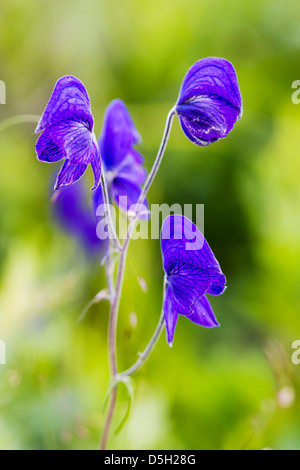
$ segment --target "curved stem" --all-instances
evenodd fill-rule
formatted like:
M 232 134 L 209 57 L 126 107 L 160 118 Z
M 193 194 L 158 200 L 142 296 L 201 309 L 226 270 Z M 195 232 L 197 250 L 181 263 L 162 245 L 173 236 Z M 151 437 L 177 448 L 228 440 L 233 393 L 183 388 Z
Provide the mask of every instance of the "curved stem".
M 157 155 L 151 170 L 145 183 L 143 187 L 139 198 L 137 204 L 137 218 L 142 205 L 152 184 L 162 161 L 172 126 L 173 119 L 176 113 L 175 107 L 173 107 L 168 114 L 162 139 Z
M 113 378 L 117 377 L 116 342 L 117 321 L 124 276 L 129 239 L 126 239 L 121 249 L 116 285 L 114 297 L 111 307 L 109 322 L 109 354 L 112 377 Z M 117 394 L 117 383 L 113 388 L 109 408 L 103 433 L 100 444 L 100 449 L 103 450 L 105 449 L 115 407 Z
M 105 425 L 100 444 L 99 449 L 100 450 L 105 450 L 109 433 L 111 423 L 113 415 L 116 402 L 117 394 L 117 387 L 112 388 L 110 403 Z
M 149 357 L 150 354 L 154 348 L 163 330 L 165 324 L 164 317 L 164 313 L 162 312 L 156 329 L 152 337 L 144 351 L 140 355 L 138 360 L 129 368 L 123 372 L 118 374 L 118 376 L 122 376 L 123 377 L 132 375 L 138 371 L 144 364 Z
M 108 193 L 108 191 L 103 169 L 102 168 L 101 175 L 101 183 L 103 192 L 104 202 L 107 217 L 110 234 L 111 238 L 112 236 L 112 241 L 116 248 L 119 250 L 121 249 L 121 246 L 115 230 L 112 218 L 110 207 L 110 203 Z
M 110 217 L 109 222 L 111 226 L 114 239 L 120 252 L 120 256 L 114 298 L 111 306 L 109 322 L 109 354 L 112 376 L 112 378 L 117 378 L 116 345 L 116 340 L 117 320 L 120 301 L 123 284 L 126 260 L 128 249 L 135 224 L 141 210 L 143 203 L 152 184 L 161 163 L 166 147 L 170 133 L 173 119 L 176 113 L 175 106 L 168 114 L 162 140 L 157 155 L 152 168 L 139 197 L 137 204 L 136 216 L 131 222 L 128 227 L 127 234 L 122 246 L 116 236 L 112 221 L 110 211 L 107 216 Z M 112 390 L 110 404 L 100 444 L 100 449 L 103 450 L 106 448 L 107 441 L 116 403 L 117 389 L 117 383 Z M 149 344 L 141 357 L 142 361 L 138 360 L 133 366 L 134 370 L 132 373 L 139 369 L 151 352 L 163 328 L 163 316 L 162 314 L 157 328 Z M 101 178 L 105 204 L 109 207 L 109 200 L 105 178 L 102 171 Z
M 112 256 L 108 255 L 105 261 L 107 277 L 107 281 L 109 294 L 110 302 L 112 302 L 115 294 L 114 280 L 113 275 L 113 267 L 111 261 L 111 257 Z
M 14 125 L 25 123 L 38 123 L 40 119 L 40 116 L 27 114 L 29 115 L 19 115 L 10 117 L 0 121 L 0 132 Z

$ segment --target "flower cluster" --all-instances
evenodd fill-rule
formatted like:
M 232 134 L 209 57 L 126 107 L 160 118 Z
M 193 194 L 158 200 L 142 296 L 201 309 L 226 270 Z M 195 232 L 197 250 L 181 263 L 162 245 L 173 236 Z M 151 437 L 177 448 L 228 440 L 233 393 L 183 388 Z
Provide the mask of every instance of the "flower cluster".
M 89 97 L 84 85 L 75 77 L 67 76 L 58 80 L 36 130 L 37 133 L 42 132 L 37 141 L 36 148 L 38 159 L 50 163 L 65 159 L 57 178 L 54 191 L 59 191 L 54 203 L 56 215 L 61 225 L 72 234 L 90 251 L 96 253 L 101 247 L 95 238 L 96 226 L 95 212 L 99 205 L 113 202 L 126 213 L 131 205 L 145 203 L 147 192 L 157 172 L 170 129 L 165 132 L 158 157 L 148 177 L 143 164 L 143 157 L 135 147 L 142 140 L 124 103 L 118 99 L 110 103 L 105 113 L 102 131 L 98 143 L 94 133 L 94 124 Z M 206 295 L 218 295 L 224 292 L 226 279 L 212 251 L 200 231 L 187 219 L 181 216 L 171 216 L 164 220 L 161 232 L 161 246 L 165 276 L 165 288 L 163 305 L 164 323 L 166 327 L 168 344 L 172 344 L 175 328 L 179 315 L 183 315 L 195 323 L 209 328 L 219 326 Z M 193 65 L 184 78 L 176 105 L 171 112 L 171 116 L 178 115 L 181 126 L 188 139 L 199 146 L 206 146 L 227 136 L 242 114 L 242 101 L 236 73 L 231 63 L 224 59 L 212 57 L 200 60 Z M 90 163 L 94 174 L 92 202 L 93 210 L 84 200 L 80 179 Z M 116 245 L 124 256 L 129 240 L 124 243 L 124 247 Z M 117 285 L 115 296 L 120 295 Z M 194 247 L 189 249 L 192 239 Z M 118 298 L 113 304 L 118 305 Z M 118 278 L 122 279 L 122 272 Z

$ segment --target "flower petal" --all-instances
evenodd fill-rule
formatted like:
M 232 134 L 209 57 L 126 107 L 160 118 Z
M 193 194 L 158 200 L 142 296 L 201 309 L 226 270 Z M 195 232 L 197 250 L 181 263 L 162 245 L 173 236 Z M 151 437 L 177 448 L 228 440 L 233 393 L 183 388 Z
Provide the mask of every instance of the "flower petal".
M 200 268 L 192 264 L 183 263 L 176 262 L 173 269 L 172 266 L 167 274 L 167 280 L 170 286 L 173 296 L 173 305 L 178 313 L 187 316 L 191 315 L 195 304 L 205 293 L 208 289 L 211 283 L 211 276 L 209 270 Z
M 72 164 L 66 159 L 58 175 L 54 190 L 55 189 L 56 190 L 64 186 L 68 186 L 74 183 L 78 180 L 79 180 L 85 171 L 87 167 L 87 165 L 83 164 Z
M 103 127 L 99 141 L 100 152 L 107 170 L 114 170 L 126 156 L 135 144 L 139 143 L 141 139 L 139 134 L 136 129 L 131 117 L 123 101 L 118 99 L 111 102 L 107 108 L 105 114 Z
M 194 306 L 193 310 L 190 316 L 188 316 L 188 319 L 197 324 L 207 328 L 211 328 L 220 326 L 214 314 L 210 304 L 206 296 L 204 294 L 197 302 Z
M 64 149 L 66 157 L 72 165 L 86 165 L 91 164 L 94 175 L 94 185 L 92 189 L 95 189 L 99 184 L 101 172 L 101 163 L 99 149 L 94 137 L 94 134 L 87 129 L 83 124 L 73 121 L 63 122 L 48 129 L 53 140 L 60 148 Z
M 64 152 L 55 144 L 51 138 L 49 130 L 45 130 L 40 136 L 37 141 L 36 146 L 37 158 L 42 161 L 52 163 L 50 162 L 55 162 L 60 160 L 60 159 L 64 158 Z
M 116 203 L 123 211 L 128 212 L 131 206 L 134 206 L 137 204 L 141 191 L 141 189 L 139 185 L 133 183 L 125 178 L 119 177 L 115 177 L 111 183 L 110 188 L 110 192 Z M 148 218 L 148 215 L 144 214 L 141 214 L 140 218 Z M 148 205 L 147 200 L 143 204 L 148 210 Z M 134 211 L 134 207 L 132 208 Z
M 222 273 L 217 269 L 219 268 L 210 268 L 210 272 L 212 281 L 207 293 L 213 295 L 218 295 L 222 294 L 225 290 L 226 288 L 225 283 L 226 285 L 226 279 L 223 273 Z
M 50 127 L 49 130 L 52 139 L 56 145 L 65 151 L 66 158 L 73 164 L 83 164 L 88 165 L 91 161 L 91 151 L 93 140 L 93 134 L 82 124 L 75 121 L 70 121 L 66 122 L 63 122 L 57 125 Z
M 164 270 L 167 276 L 168 281 L 172 288 L 177 312 L 184 315 L 190 315 L 194 305 L 206 292 L 214 295 L 218 295 L 224 291 L 226 280 L 216 259 L 206 240 L 196 226 L 188 219 L 180 215 L 173 215 L 165 218 L 161 232 L 161 245 Z
M 146 168 L 142 167 L 141 163 L 137 163 L 136 155 L 139 153 L 134 150 L 136 149 L 131 149 L 126 156 L 123 162 L 117 167 L 115 171 L 117 176 L 128 180 L 137 185 L 143 185 L 147 177 L 147 173 Z M 143 162 L 143 159 L 140 160 Z
M 94 184 L 92 188 L 91 187 L 92 190 L 96 189 L 99 185 L 101 174 L 101 160 L 98 146 L 93 140 L 90 150 L 90 161 L 91 165 L 94 175 Z
M 176 108 L 180 121 L 183 130 L 189 139 L 196 144 L 205 146 L 227 136 L 232 129 L 237 119 L 241 118 L 242 112 L 242 101 L 237 78 L 236 73 L 231 63 L 224 59 L 211 57 L 201 60 L 194 64 L 188 72 L 183 82 Z
M 87 92 L 82 82 L 75 77 L 71 76 L 66 76 L 59 79 L 56 84 L 52 93 L 51 97 L 39 122 L 35 132 L 37 133 L 50 126 L 55 125 L 63 121 L 74 120 L 83 123 L 91 132 L 93 128 L 93 119 L 91 111 L 90 102 Z
M 164 220 L 161 232 L 161 245 L 164 261 L 164 268 L 167 273 L 170 262 L 171 263 L 184 261 L 206 269 L 209 268 L 215 268 L 214 272 L 222 273 L 220 266 L 206 240 L 199 230 L 190 220 L 183 216 L 175 214 L 168 217 Z
M 167 287 L 163 304 L 164 317 L 166 326 L 167 338 L 168 343 L 171 348 L 172 344 L 176 325 L 178 318 L 178 314 L 174 309 L 172 298 L 172 293 L 170 289 L 170 287 Z

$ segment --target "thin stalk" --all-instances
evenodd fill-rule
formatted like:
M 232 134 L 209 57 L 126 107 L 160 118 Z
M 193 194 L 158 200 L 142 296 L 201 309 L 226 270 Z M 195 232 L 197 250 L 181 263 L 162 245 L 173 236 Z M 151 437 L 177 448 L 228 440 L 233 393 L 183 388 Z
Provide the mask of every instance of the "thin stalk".
M 112 389 L 109 408 L 103 433 L 102 436 L 99 448 L 99 450 L 105 450 L 109 434 L 110 427 L 112 420 L 115 406 L 117 397 L 117 388 L 116 386 Z
M 173 107 L 168 114 L 162 139 L 157 155 L 151 170 L 145 183 L 143 187 L 139 198 L 137 204 L 137 218 L 141 207 L 154 180 L 159 168 L 163 158 L 164 154 L 168 141 L 172 126 L 173 119 L 176 113 L 175 107 Z
M 175 108 L 172 108 L 167 117 L 166 123 L 161 143 L 155 160 L 152 168 L 139 197 L 137 204 L 136 216 L 131 222 L 128 227 L 127 234 L 122 246 L 120 248 L 120 243 L 115 234 L 110 212 L 108 214 L 111 232 L 115 241 L 117 241 L 117 247 L 120 251 L 120 255 L 115 292 L 114 299 L 111 305 L 109 324 L 109 354 L 111 370 L 113 379 L 118 377 L 116 355 L 116 340 L 117 320 L 120 301 L 123 284 L 127 253 L 133 231 L 144 201 L 156 175 L 162 160 L 166 147 L 170 133 L 173 119 L 176 113 Z M 117 383 L 112 389 L 110 403 L 99 449 L 105 450 L 115 408 L 117 395 Z M 133 366 L 135 372 L 144 362 L 152 350 L 163 328 L 163 316 L 162 314 L 157 328 L 152 339 L 143 354 L 143 359 Z M 105 178 L 102 171 L 101 178 L 105 203 L 109 207 L 109 200 Z
M 165 323 L 164 318 L 164 313 L 162 312 L 156 329 L 152 337 L 144 351 L 140 355 L 137 361 L 129 368 L 123 372 L 118 374 L 119 377 L 126 377 L 132 375 L 138 371 L 144 364 L 149 357 L 150 354 L 153 350 L 164 328 Z
M 111 308 L 109 320 L 109 355 L 112 379 L 117 378 L 116 342 L 117 324 L 118 313 L 123 284 L 127 252 L 129 243 L 126 239 L 121 249 L 118 270 L 114 299 Z M 103 433 L 100 444 L 100 450 L 105 450 L 110 428 L 114 412 L 117 395 L 117 383 L 112 389 L 109 408 Z
M 107 281 L 109 294 L 110 301 L 112 304 L 115 293 L 114 278 L 114 270 L 111 257 L 111 253 L 109 251 L 105 260 L 106 270 Z
M 102 168 L 101 175 L 101 183 L 103 192 L 104 202 L 108 223 L 110 235 L 111 238 L 113 243 L 118 250 L 121 250 L 121 246 L 115 230 L 112 218 L 110 207 L 110 203 L 108 193 L 108 191 L 103 169 Z

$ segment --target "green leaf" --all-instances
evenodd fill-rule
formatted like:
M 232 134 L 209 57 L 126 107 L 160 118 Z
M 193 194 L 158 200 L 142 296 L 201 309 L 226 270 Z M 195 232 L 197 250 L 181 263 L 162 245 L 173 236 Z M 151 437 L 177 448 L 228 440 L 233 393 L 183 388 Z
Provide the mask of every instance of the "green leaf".
M 118 434 L 122 430 L 128 419 L 129 418 L 134 396 L 134 386 L 133 388 L 134 383 L 132 379 L 129 377 L 125 377 L 120 380 L 120 382 L 121 382 L 125 385 L 128 393 L 128 403 L 127 407 L 126 412 L 122 420 L 118 426 L 115 431 L 115 434 Z

